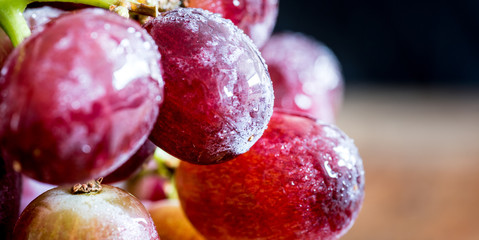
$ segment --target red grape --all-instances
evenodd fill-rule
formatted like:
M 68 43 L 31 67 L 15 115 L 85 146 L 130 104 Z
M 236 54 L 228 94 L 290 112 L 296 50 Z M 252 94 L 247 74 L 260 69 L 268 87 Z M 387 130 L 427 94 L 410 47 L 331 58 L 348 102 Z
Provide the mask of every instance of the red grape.
M 177 190 L 182 207 L 194 226 L 208 239 L 336 239 L 347 231 L 352 225 L 359 212 L 364 197 L 364 173 L 362 161 L 352 140 L 340 130 L 332 125 L 323 124 L 312 118 L 275 111 L 267 129 L 261 138 L 249 151 L 226 163 L 208 166 L 202 166 L 181 162 L 176 174 Z
M 12 232 L 15 222 L 18 217 L 20 204 L 22 183 L 21 176 L 18 172 L 14 171 L 13 166 L 11 162 L 1 157 L 0 154 L 0 239 L 11 239 Z
M 156 145 L 170 154 L 182 160 L 198 164 L 212 164 L 226 161 L 248 150 L 262 134 L 271 115 L 274 95 L 266 66 L 257 49 L 248 37 L 229 21 L 202 9 L 182 8 L 163 13 L 158 17 L 143 25 L 155 40 L 162 55 L 165 85 L 165 98 L 162 109 L 150 138 Z
M 66 14 L 47 24 L 43 30 L 35 33 L 16 48 L 9 56 L 0 76 L 0 140 L 5 156 L 19 164 L 24 174 L 39 181 L 52 184 L 70 183 L 105 175 L 111 172 L 122 164 L 138 149 L 148 136 L 157 117 L 162 96 L 163 84 L 158 63 L 160 58 L 153 40 L 137 23 L 101 9 L 85 9 L 72 14 Z
M 155 151 L 156 147 L 151 141 L 147 140 L 145 142 L 136 153 L 129 158 L 125 163 L 113 172 L 106 176 L 103 180 L 104 183 L 113 183 L 125 180 L 129 178 L 139 171 L 142 165 L 146 162 L 151 159 Z
M 270 36 L 275 25 L 278 12 L 278 0 L 186 0 L 186 6 L 194 8 L 201 8 L 216 13 L 221 14 L 224 18 L 229 19 L 237 26 L 243 30 L 253 41 L 258 47 L 263 46 Z
M 45 192 L 29 204 L 23 212 L 17 222 L 13 234 L 16 239 L 30 239 L 29 236 L 35 236 L 35 239 L 49 239 L 55 236 L 55 239 L 136 239 L 140 240 L 159 239 L 153 222 L 148 212 L 141 202 L 130 194 L 118 188 L 106 185 L 103 185 L 101 191 L 88 193 L 71 193 L 71 189 L 66 187 L 58 187 Z
M 268 66 L 269 71 L 272 80 L 275 93 L 275 107 L 294 110 L 308 113 L 326 122 L 333 123 L 340 108 L 343 96 L 343 87 L 344 83 L 339 63 L 333 52 L 326 46 L 322 43 L 317 41 L 311 37 L 298 33 L 287 32 L 273 35 L 261 50 L 263 56 Z

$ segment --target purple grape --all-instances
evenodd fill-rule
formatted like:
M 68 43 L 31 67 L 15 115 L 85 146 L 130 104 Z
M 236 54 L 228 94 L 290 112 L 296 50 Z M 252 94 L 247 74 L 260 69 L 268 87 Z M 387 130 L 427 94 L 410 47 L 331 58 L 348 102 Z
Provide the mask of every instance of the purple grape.
M 11 239 L 11 235 L 16 221 L 19 215 L 20 201 L 22 188 L 21 175 L 13 169 L 12 162 L 5 159 L 0 156 L 0 239 Z
M 66 14 L 45 25 L 44 29 L 35 33 L 21 44 L 10 54 L 0 76 L 0 141 L 6 157 L 19 164 L 24 174 L 38 181 L 53 184 L 61 184 L 82 181 L 106 175 L 124 163 L 141 145 L 146 139 L 157 117 L 162 96 L 163 85 L 159 64 L 160 56 L 152 39 L 137 23 L 101 9 L 87 9 L 70 14 Z
M 248 150 L 262 134 L 271 116 L 274 96 L 267 68 L 258 50 L 246 35 L 229 21 L 202 9 L 182 8 L 166 12 L 143 25 L 155 40 L 162 55 L 165 85 L 165 99 L 162 109 L 150 138 L 159 147 L 170 154 L 182 160 L 198 164 L 212 164 L 227 161 Z
M 322 43 L 310 37 L 300 33 L 285 32 L 285 33 L 274 34 L 261 50 L 263 56 L 267 64 L 273 83 L 275 94 L 275 107 L 280 108 L 293 110 L 307 113 L 322 120 L 330 123 L 334 123 L 342 103 L 344 82 L 338 60 L 332 51 Z

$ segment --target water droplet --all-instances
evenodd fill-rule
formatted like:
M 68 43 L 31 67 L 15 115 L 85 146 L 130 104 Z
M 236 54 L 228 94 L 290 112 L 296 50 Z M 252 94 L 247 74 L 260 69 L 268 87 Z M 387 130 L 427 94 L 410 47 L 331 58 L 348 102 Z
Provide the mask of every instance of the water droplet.
M 329 165 L 329 161 L 325 161 L 324 164 L 325 169 L 329 176 L 333 178 L 338 178 L 338 174 L 332 171 L 331 167 Z

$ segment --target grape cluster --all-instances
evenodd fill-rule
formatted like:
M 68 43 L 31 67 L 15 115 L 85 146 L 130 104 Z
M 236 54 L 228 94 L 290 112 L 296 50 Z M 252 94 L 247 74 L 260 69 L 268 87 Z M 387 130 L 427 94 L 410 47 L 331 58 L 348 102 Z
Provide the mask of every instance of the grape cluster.
M 351 139 L 333 125 L 341 103 L 344 85 L 337 59 L 326 46 L 301 34 L 272 34 L 278 11 L 278 0 L 173 0 L 163 1 L 139 0 L 97 1 L 77 0 L 59 5 L 63 10 L 38 4 L 27 7 L 0 0 L 0 6 L 9 11 L 0 11 L 0 23 L 5 32 L 0 31 L 0 158 L 4 166 L 0 172 L 1 196 L 0 233 L 9 239 L 12 228 L 15 239 L 62 237 L 114 239 L 283 239 L 337 239 L 352 226 L 361 206 L 364 192 L 364 173 L 361 159 Z M 101 183 L 112 183 L 133 193 L 136 197 L 120 189 Z M 17 13 L 25 18 L 6 18 L 8 12 Z M 178 198 L 176 203 L 163 204 L 161 199 Z M 21 199 L 31 204 L 22 203 L 23 212 L 17 220 Z M 170 229 L 171 221 L 177 222 L 180 229 Z M 40 190 L 52 188 L 33 200 Z M 23 194 L 20 186 L 24 178 Z

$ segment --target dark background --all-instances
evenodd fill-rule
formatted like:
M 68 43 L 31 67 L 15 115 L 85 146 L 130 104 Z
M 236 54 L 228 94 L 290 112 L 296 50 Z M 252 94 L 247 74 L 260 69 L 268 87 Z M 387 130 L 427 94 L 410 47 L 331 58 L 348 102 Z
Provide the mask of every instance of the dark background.
M 328 45 L 337 56 L 342 65 L 343 73 L 348 84 L 401 85 L 428 88 L 479 88 L 479 38 L 477 33 L 479 29 L 479 0 L 440 1 L 408 0 L 399 1 L 377 0 L 358 1 L 346 0 L 279 0 L 279 14 L 275 31 L 292 31 L 305 33 Z

